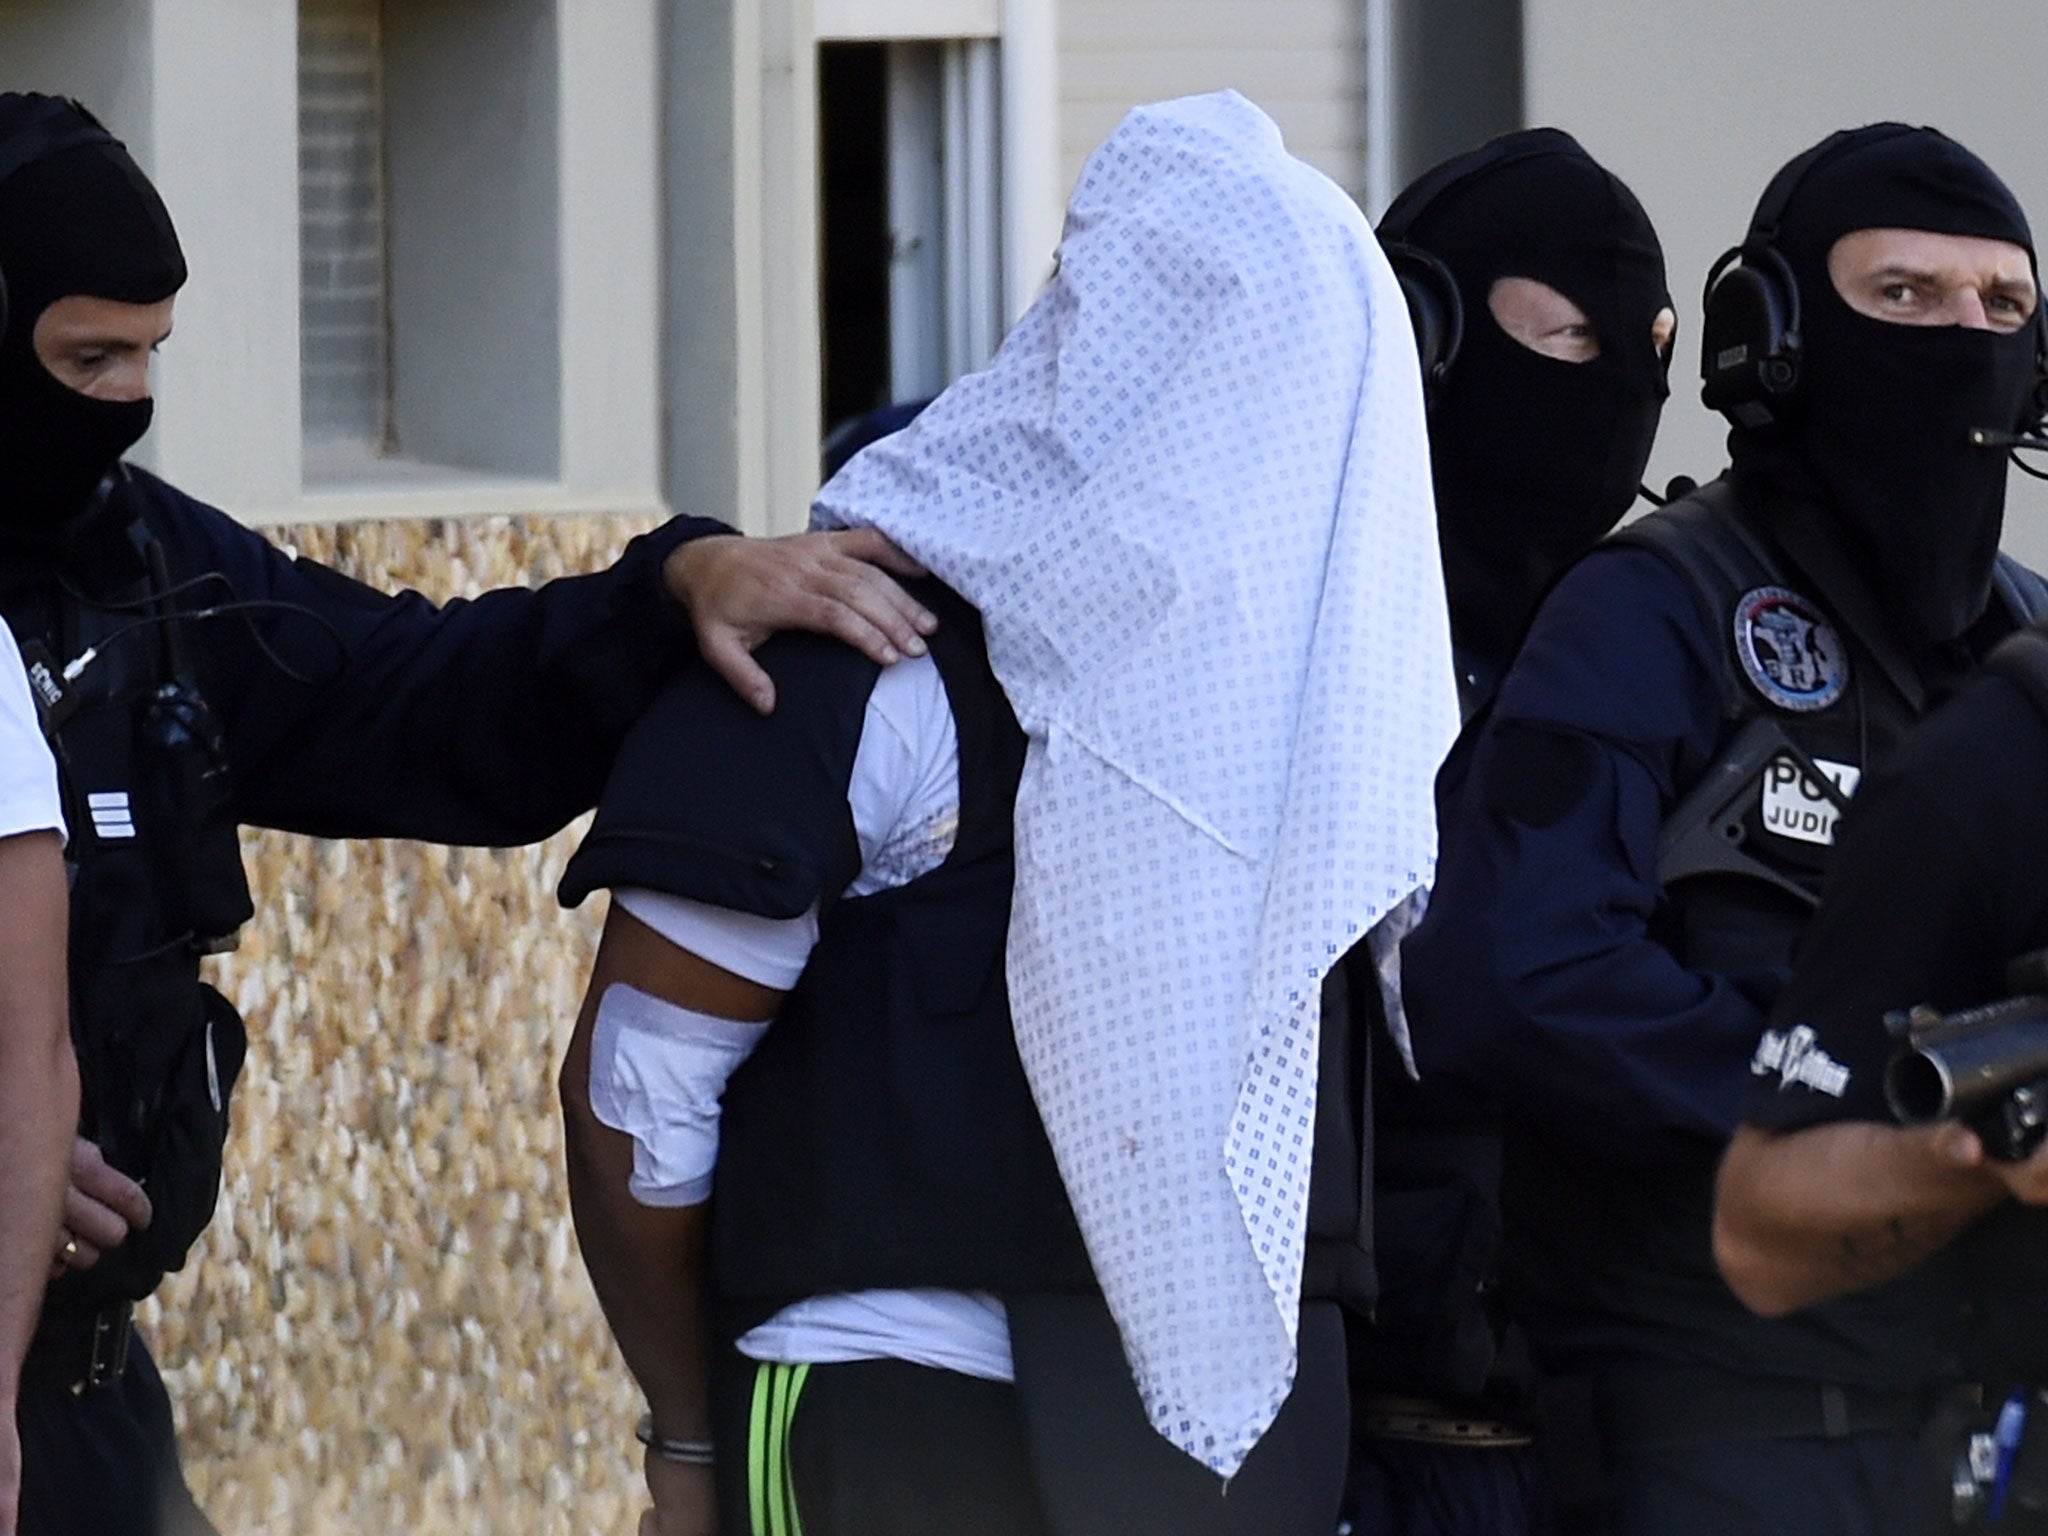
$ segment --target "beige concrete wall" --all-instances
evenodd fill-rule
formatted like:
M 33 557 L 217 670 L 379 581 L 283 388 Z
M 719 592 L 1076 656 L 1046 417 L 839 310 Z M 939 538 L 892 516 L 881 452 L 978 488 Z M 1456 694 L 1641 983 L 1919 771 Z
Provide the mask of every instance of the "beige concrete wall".
M 245 1013 L 252 1043 L 235 1102 L 223 1204 L 190 1263 L 141 1312 L 178 1409 L 189 1479 L 218 1526 L 234 1536 L 490 1532 L 563 1536 L 632 1531 L 642 1499 L 632 1427 L 642 1405 L 601 1319 L 575 1245 L 566 1199 L 554 1082 L 604 902 L 564 913 L 552 893 L 574 835 L 507 852 L 250 834 L 244 845 L 260 916 L 211 976 Z M 606 564 L 645 519 L 595 517 L 474 518 L 277 529 L 279 538 L 381 587 L 408 582 L 440 598 Z
M 1356 195 L 1364 192 L 1366 108 L 1363 0 L 1058 0 L 1062 187 L 1070 187 L 1085 159 L 1132 105 L 1226 87 L 1236 88 L 1274 116 L 1293 152 L 1314 164 Z
M 1778 166 L 1834 129 L 1888 118 L 1931 124 L 1969 144 L 2006 178 L 2029 211 L 2038 235 L 2048 227 L 2048 95 L 2038 79 L 2048 48 L 2048 7 L 2035 0 L 1967 0 L 1962 6 L 1932 7 L 1915 0 L 1728 0 L 1709 6 L 1684 0 L 1525 0 L 1528 119 L 1567 127 L 1636 189 L 1663 234 L 1682 327 L 1676 378 L 1652 474 L 1710 474 L 1723 462 L 1721 421 L 1698 405 L 1699 300 L 1703 277 L 1714 256 L 1741 237 L 1757 197 Z M 2023 559 L 2048 563 L 2048 489 L 2014 475 L 2007 542 Z

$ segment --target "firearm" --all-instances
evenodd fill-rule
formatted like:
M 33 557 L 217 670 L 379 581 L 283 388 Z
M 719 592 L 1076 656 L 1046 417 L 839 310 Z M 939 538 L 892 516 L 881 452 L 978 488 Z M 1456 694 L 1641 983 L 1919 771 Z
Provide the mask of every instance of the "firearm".
M 1884 1093 L 1894 1116 L 1903 1125 L 1923 1125 L 1946 1119 L 1960 1120 L 1980 1137 L 1989 1156 L 2008 1161 L 2024 1160 L 2048 1135 L 2048 950 L 2020 957 L 2008 967 L 2007 983 L 2014 994 L 1997 1002 L 1945 1015 L 1925 1005 L 1887 1016 L 1885 1023 L 1900 1043 L 1885 1072 Z

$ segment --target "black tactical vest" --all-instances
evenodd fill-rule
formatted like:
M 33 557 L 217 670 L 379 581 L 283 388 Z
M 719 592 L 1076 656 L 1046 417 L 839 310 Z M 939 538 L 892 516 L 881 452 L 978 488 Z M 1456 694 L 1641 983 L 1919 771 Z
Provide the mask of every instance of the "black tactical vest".
M 1933 702 L 1918 670 L 1864 628 L 1851 628 L 1767 533 L 1764 518 L 1723 479 L 1611 536 L 1654 552 L 1684 577 L 1718 646 L 1723 719 L 1707 761 L 1681 767 L 1679 798 L 1659 830 L 1659 871 L 1666 899 L 1651 932 L 1690 969 L 1727 977 L 1764 1007 L 1774 998 L 1827 875 L 1840 799 Z M 1617 1165 L 1569 1143 L 1511 1135 L 1507 1158 L 1508 1268 L 1551 1367 L 1656 1361 L 1892 1390 L 1928 1379 L 1924 1361 L 1889 1357 L 1866 1343 L 1889 1302 L 1878 1292 L 1824 1303 L 1788 1321 L 1764 1321 L 1745 1310 L 1721 1280 L 1711 1252 L 1713 1179 L 1722 1146 L 1702 1137 L 1694 1147 L 1667 1149 L 1654 1169 Z M 2039 579 L 2001 558 L 1993 600 L 2018 625 L 2047 607 Z M 1909 1275 L 1888 1290 L 1922 1284 Z
M 805 972 L 758 1048 L 726 1088 L 713 1234 L 714 1275 L 738 1311 L 763 1316 L 804 1295 L 872 1288 L 931 1287 L 1009 1292 L 1093 1288 L 1092 1272 L 1016 1052 L 1003 970 L 1013 882 L 1012 815 L 1026 740 L 988 667 L 976 616 L 956 600 L 931 643 L 959 735 L 960 811 L 954 848 L 941 865 L 903 886 L 830 904 Z
M 199 978 L 200 956 L 229 947 L 252 912 L 230 805 L 224 743 L 183 655 L 192 622 L 173 618 L 172 573 L 134 498 L 99 517 L 85 557 L 57 572 L 11 573 L 0 585 L 0 610 L 20 643 L 57 764 L 69 833 L 71 1027 L 81 1075 L 82 1133 L 98 1143 L 110 1163 L 140 1182 L 153 1202 L 153 1221 L 91 1270 L 58 1282 L 67 1291 L 107 1298 L 142 1298 L 183 1259 L 212 1214 L 218 1193 L 228 1097 L 245 1053 L 244 1028 L 230 1004 Z M 91 648 L 98 652 L 68 684 L 61 671 Z
M 1669 813 L 1659 836 L 1659 876 L 1669 903 L 1658 935 L 1689 969 L 1747 978 L 1783 968 L 1819 897 L 1832 854 L 1836 821 L 1870 762 L 1890 748 L 1932 702 L 1909 659 L 1840 620 L 1765 531 L 1763 519 L 1721 479 L 1619 531 L 1613 541 L 1651 549 L 1684 576 L 1720 645 L 1723 724 L 1713 758 Z M 2017 626 L 2048 609 L 2048 589 L 2031 573 L 2001 555 L 1992 598 Z

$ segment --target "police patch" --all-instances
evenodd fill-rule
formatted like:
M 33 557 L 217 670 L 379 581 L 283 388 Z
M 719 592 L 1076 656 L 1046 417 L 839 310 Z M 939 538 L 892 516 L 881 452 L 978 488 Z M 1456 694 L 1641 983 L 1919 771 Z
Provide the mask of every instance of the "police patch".
M 1749 590 L 1736 604 L 1733 629 L 1736 653 L 1751 684 L 1773 707 L 1806 714 L 1828 708 L 1842 696 L 1848 681 L 1848 658 L 1840 637 L 1812 603 L 1796 593 L 1778 586 Z

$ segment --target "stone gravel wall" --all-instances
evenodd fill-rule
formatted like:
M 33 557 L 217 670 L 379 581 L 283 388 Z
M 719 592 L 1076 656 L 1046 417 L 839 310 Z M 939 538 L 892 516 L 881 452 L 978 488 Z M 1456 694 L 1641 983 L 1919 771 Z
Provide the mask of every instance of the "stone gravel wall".
M 575 829 L 535 848 L 498 852 L 248 834 L 244 846 L 260 913 L 238 952 L 213 963 L 213 977 L 247 1016 L 252 1044 L 236 1104 L 222 1207 L 192 1262 L 143 1309 L 141 1324 L 157 1350 L 180 1415 L 189 1479 L 223 1533 L 632 1533 L 638 1509 L 637 1395 L 611 1344 L 577 1254 L 566 1199 L 554 1081 L 604 904 L 565 914 L 551 895 Z M 439 599 L 604 565 L 645 520 L 581 517 L 412 522 L 275 530 L 279 540 L 377 585 L 413 584 Z

